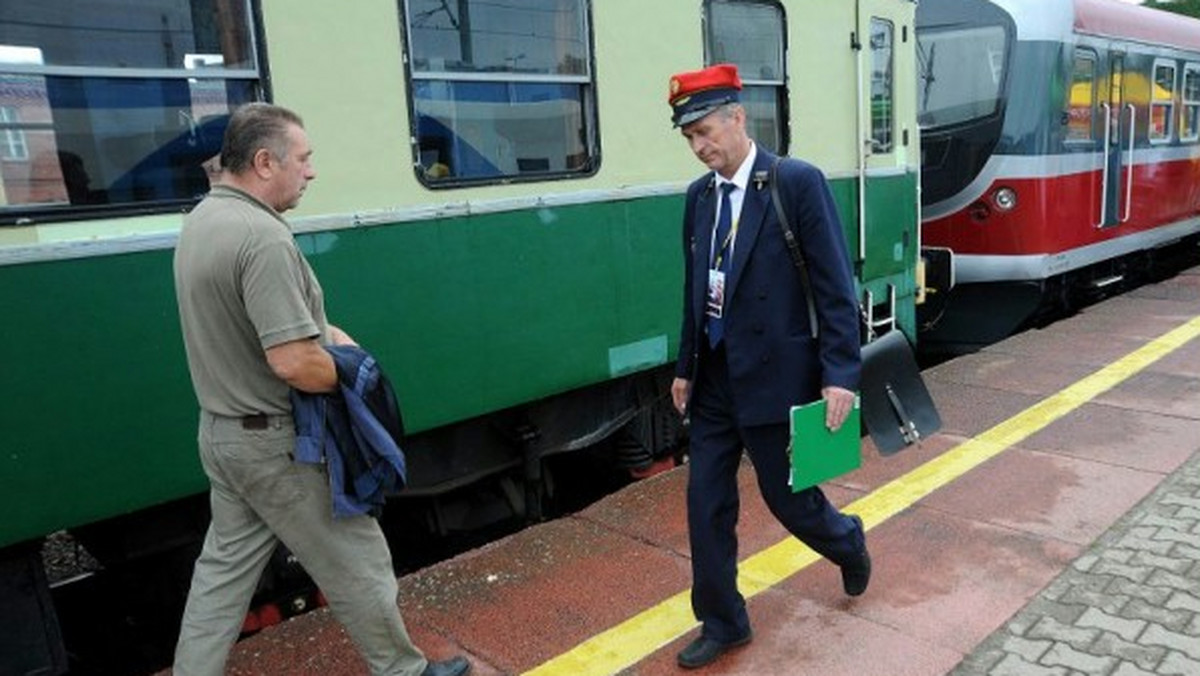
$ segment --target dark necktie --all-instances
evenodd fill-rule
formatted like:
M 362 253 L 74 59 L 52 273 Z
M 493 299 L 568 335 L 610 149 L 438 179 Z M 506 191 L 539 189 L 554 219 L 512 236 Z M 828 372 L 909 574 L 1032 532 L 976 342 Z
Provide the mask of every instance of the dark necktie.
M 721 198 L 715 236 L 713 242 L 713 252 L 712 264 L 714 268 L 721 272 L 725 273 L 725 281 L 727 285 L 732 255 L 732 243 L 730 239 L 730 233 L 732 229 L 732 212 L 730 195 L 737 186 L 729 181 L 721 185 Z M 715 349 L 723 337 L 723 319 L 725 302 L 722 308 L 722 318 L 708 317 L 707 333 L 710 347 Z

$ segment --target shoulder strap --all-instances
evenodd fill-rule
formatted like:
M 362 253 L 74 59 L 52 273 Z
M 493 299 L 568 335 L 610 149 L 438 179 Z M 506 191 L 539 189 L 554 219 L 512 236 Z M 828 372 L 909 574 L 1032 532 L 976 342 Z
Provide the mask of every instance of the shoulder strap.
M 815 301 L 808 271 L 800 245 L 793 232 L 785 211 L 778 178 L 778 169 L 784 158 L 778 156 L 772 164 L 769 183 L 771 187 L 772 199 L 784 238 L 795 267 L 798 271 L 805 296 L 809 318 L 811 334 L 814 339 L 818 338 L 819 332 Z

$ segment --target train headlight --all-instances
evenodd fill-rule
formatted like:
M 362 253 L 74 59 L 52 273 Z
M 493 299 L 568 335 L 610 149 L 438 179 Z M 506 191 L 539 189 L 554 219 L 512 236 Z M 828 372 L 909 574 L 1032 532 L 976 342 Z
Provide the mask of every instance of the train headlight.
M 1005 187 L 996 190 L 993 196 L 993 201 L 997 208 L 1002 211 L 1011 211 L 1017 204 L 1017 197 L 1016 193 L 1013 189 Z

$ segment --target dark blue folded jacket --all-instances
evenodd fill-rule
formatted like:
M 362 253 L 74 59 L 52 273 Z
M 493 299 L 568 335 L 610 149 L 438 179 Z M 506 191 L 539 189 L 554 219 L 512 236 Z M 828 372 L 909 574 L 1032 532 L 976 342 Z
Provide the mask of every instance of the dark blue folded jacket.
M 327 465 L 333 499 L 333 515 L 340 518 L 368 514 L 378 517 L 388 496 L 404 487 L 406 480 L 406 463 L 400 444 L 403 433 L 403 425 L 394 391 L 373 357 L 358 346 L 325 346 L 335 362 L 339 382 L 337 390 L 322 395 L 291 390 L 291 399 L 297 434 L 295 461 Z

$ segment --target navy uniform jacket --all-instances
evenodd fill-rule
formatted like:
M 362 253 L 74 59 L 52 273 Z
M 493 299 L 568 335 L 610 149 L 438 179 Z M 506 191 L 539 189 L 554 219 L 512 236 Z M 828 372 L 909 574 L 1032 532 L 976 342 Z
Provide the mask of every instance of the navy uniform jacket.
M 821 387 L 832 385 L 854 390 L 858 387 L 860 368 L 858 304 L 843 233 L 828 184 L 819 169 L 800 160 L 788 159 L 778 167 L 784 207 L 808 265 L 819 325 L 819 340 L 812 339 L 803 287 L 787 247 L 772 202 L 769 182 L 756 183 L 755 176 L 768 176 L 775 156 L 759 147 L 743 203 L 726 290 L 724 340 L 730 379 L 739 423 L 744 426 L 787 422 L 790 406 L 819 399 Z M 708 341 L 704 332 L 707 280 L 718 195 L 711 172 L 688 187 L 683 225 L 685 264 L 684 307 L 677 376 L 694 381 L 701 341 Z

